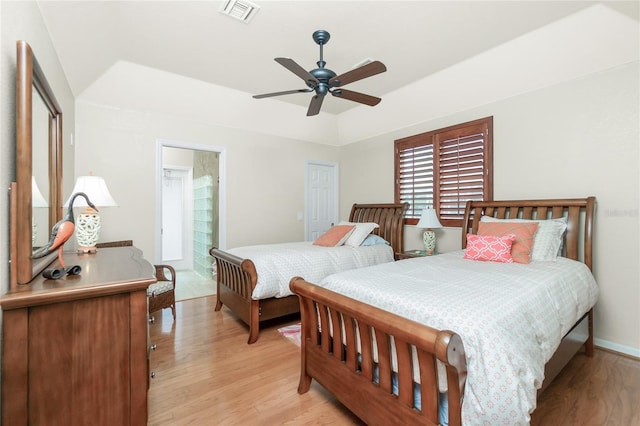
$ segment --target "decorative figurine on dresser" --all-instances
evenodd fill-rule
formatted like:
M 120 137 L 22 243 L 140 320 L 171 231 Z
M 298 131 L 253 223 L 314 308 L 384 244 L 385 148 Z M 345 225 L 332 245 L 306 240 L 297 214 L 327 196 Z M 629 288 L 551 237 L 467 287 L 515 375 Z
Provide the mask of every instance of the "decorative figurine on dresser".
M 68 225 L 55 226 L 62 218 L 61 150 L 62 138 L 62 112 L 29 45 L 18 40 L 16 72 L 16 181 L 10 186 L 10 284 L 7 292 L 0 297 L 2 313 L 2 366 L 1 423 L 12 426 L 53 424 L 76 425 L 147 425 L 147 391 L 149 384 L 149 354 L 151 345 L 148 339 L 147 287 L 156 281 L 153 266 L 144 259 L 140 250 L 132 246 L 103 249 L 94 254 L 63 253 L 63 243 L 56 238 L 71 237 Z M 47 249 L 35 250 L 32 238 L 32 174 L 43 171 L 33 169 L 32 158 L 43 151 L 49 162 L 48 173 L 39 180 L 48 179 L 49 227 L 56 228 L 54 238 Z M 39 141 L 34 138 L 32 104 L 37 102 L 49 111 L 47 122 L 39 124 L 51 130 L 46 132 L 47 140 Z M 65 275 L 56 280 L 48 279 L 40 273 L 46 269 L 60 269 L 67 264 L 73 264 L 83 271 L 81 275 Z
M 75 224 L 73 210 L 73 206 L 74 202 L 77 197 L 83 197 L 89 205 L 97 211 L 97 209 L 89 199 L 87 195 L 81 192 L 72 195 L 67 211 L 63 219 L 57 222 L 54 226 L 52 230 L 49 242 L 45 245 L 33 251 L 32 258 L 36 259 L 41 258 L 51 253 L 57 249 L 58 254 L 58 258 L 61 268 L 53 269 L 48 269 L 43 272 L 44 277 L 50 279 L 58 279 L 66 274 L 77 275 L 81 272 L 81 268 L 77 265 L 66 267 L 62 256 L 64 244 L 71 238 L 75 230 Z

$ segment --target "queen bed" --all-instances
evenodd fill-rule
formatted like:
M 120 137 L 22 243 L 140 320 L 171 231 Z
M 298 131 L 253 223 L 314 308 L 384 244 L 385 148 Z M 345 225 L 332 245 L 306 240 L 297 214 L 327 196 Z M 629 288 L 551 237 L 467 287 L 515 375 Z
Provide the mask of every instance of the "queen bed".
M 373 223 L 379 225 L 371 233 L 389 243 L 363 247 L 323 247 L 313 246 L 311 242 L 276 244 L 245 247 L 224 251 L 215 247 L 209 250 L 216 263 L 217 291 L 216 296 L 217 300 L 215 310 L 219 312 L 224 304 L 249 326 L 248 344 L 254 343 L 258 339 L 260 322 L 299 312 L 298 298 L 292 294 L 288 286 L 289 281 L 292 277 L 301 275 L 314 276 L 319 280 L 334 272 L 386 262 L 393 261 L 396 253 L 403 252 L 403 219 L 408 203 L 382 203 L 378 204 L 353 204 L 348 222 L 352 224 Z
M 295 277 L 289 285 L 300 298 L 302 323 L 301 374 L 298 393 L 307 392 L 313 378 L 368 424 L 527 424 L 537 396 L 582 346 L 590 357 L 593 353 L 593 306 L 597 300 L 598 290 L 592 275 L 592 235 L 595 198 L 582 199 L 476 202 L 467 203 L 463 229 L 473 235 L 489 227 L 480 224 L 498 220 L 499 226 L 521 225 L 513 219 L 527 220 L 524 226 L 536 228 L 536 237 L 544 238 L 553 226 L 561 236 L 561 247 L 551 246 L 554 255 L 543 259 L 536 249 L 544 246 L 542 240 L 532 240 L 530 262 L 485 262 L 469 259 L 471 249 L 429 257 L 413 259 L 331 275 L 316 285 Z M 462 247 L 467 248 L 467 232 L 463 232 Z

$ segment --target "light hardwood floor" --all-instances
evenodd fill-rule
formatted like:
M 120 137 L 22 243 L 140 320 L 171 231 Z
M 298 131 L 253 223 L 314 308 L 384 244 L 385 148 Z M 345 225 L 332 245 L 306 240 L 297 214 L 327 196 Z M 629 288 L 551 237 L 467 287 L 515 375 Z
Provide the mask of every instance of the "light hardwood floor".
M 176 286 L 175 293 L 176 301 L 181 301 L 194 298 L 208 296 L 215 294 L 216 290 L 216 285 L 215 276 L 208 279 L 203 277 L 194 271 L 190 270 L 178 270 L 176 273 Z
M 297 318 L 271 324 L 262 330 L 258 342 L 247 346 L 247 328 L 225 308 L 220 312 L 214 312 L 215 296 L 177 302 L 177 321 L 173 321 L 169 310 L 155 314 L 155 323 L 150 326 L 151 339 L 158 349 L 151 354 L 150 367 L 157 375 L 151 382 L 149 393 L 149 425 L 358 425 L 363 424 L 314 381 L 309 392 L 303 395 L 297 394 L 299 374 L 299 348 L 277 332 L 277 328 L 297 322 Z M 640 361 L 635 361 L 597 349 L 594 359 L 579 354 L 539 399 L 538 407 L 532 417 L 532 425 L 640 425 Z

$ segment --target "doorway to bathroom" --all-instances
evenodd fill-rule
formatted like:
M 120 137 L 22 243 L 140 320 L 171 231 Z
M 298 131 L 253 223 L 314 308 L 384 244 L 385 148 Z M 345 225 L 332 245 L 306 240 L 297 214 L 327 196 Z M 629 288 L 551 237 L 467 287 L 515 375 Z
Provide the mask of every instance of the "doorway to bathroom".
M 174 266 L 181 283 L 180 287 L 189 293 L 199 293 L 202 289 L 200 285 L 213 286 L 214 275 L 213 260 L 208 253 L 211 246 L 222 247 L 225 236 L 220 231 L 223 227 L 221 208 L 224 199 L 220 194 L 224 194 L 222 174 L 224 161 L 224 150 L 217 147 L 197 145 L 184 142 L 159 140 L 158 144 L 157 209 L 157 262 Z M 186 294 L 182 299 L 198 296 L 200 294 Z M 176 287 L 176 298 L 179 299 L 179 289 Z

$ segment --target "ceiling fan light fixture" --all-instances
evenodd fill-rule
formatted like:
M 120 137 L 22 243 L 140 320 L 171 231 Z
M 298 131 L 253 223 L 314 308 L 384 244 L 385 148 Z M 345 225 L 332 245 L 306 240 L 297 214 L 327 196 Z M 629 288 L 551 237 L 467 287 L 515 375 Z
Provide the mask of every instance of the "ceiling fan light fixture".
M 241 21 L 247 23 L 251 21 L 256 14 L 260 8 L 259 6 L 246 0 L 230 0 L 223 2 L 220 9 L 220 13 L 224 14 Z

